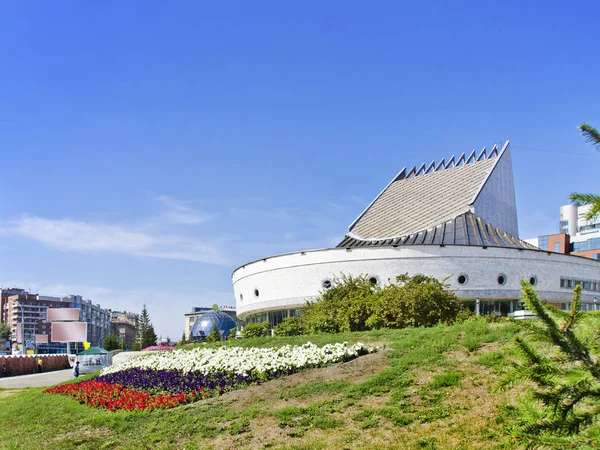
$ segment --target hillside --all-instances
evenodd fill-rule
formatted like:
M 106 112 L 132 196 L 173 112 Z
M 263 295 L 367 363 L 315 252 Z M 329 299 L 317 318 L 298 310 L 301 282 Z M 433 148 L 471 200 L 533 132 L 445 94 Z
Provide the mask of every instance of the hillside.
M 512 422 L 511 408 L 524 388 L 518 386 L 507 392 L 497 392 L 497 380 L 508 365 L 517 327 L 509 322 L 487 323 L 482 319 L 451 326 L 288 338 L 265 338 L 239 341 L 225 344 L 267 347 L 303 343 L 309 340 L 319 345 L 331 342 L 362 342 L 380 347 L 379 352 L 325 368 L 307 370 L 279 379 L 173 409 L 139 413 L 106 411 L 91 408 L 66 397 L 45 394 L 39 389 L 0 391 L 0 435 L 3 448 L 105 448 L 116 449 L 139 448 L 280 448 L 297 449 L 466 448 L 516 448 L 507 431 Z

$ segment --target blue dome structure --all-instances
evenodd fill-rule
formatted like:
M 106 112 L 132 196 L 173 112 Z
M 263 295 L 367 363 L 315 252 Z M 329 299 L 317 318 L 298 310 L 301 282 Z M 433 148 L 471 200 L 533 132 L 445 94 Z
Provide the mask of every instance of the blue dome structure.
M 229 315 L 224 312 L 216 310 L 207 312 L 197 319 L 192 327 L 191 336 L 193 340 L 204 340 L 215 328 L 219 333 L 222 339 L 226 338 L 229 336 L 231 328 L 236 328 L 236 323 Z

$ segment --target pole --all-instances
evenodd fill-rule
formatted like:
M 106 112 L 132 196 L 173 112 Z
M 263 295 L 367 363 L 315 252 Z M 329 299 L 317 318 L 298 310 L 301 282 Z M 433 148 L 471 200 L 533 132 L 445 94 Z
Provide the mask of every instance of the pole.
M 480 316 L 480 299 L 478 296 L 476 299 L 476 303 L 475 314 L 476 316 Z

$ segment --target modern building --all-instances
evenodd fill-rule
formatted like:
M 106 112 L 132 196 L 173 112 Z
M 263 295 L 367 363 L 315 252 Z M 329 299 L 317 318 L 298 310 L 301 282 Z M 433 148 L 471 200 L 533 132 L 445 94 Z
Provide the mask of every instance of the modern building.
M 208 312 L 213 311 L 213 307 L 193 307 L 191 312 L 184 314 L 184 331 L 186 340 L 191 340 L 192 334 L 192 330 L 196 321 L 201 318 L 204 314 Z M 232 318 L 234 322 L 237 322 L 237 318 L 236 311 L 235 307 L 227 306 L 219 306 L 219 310 L 228 315 Z
M 195 321 L 190 334 L 192 340 L 201 341 L 205 340 L 210 333 L 215 330 L 219 333 L 221 339 L 226 339 L 230 334 L 232 329 L 237 329 L 237 324 L 230 314 L 223 311 L 210 309 L 212 310 L 207 311 Z
M 123 346 L 125 350 L 131 350 L 135 337 L 137 326 L 139 322 L 139 314 L 130 312 L 112 311 L 111 316 L 112 333 L 116 335 L 117 339 Z
M 548 235 L 540 236 L 536 238 L 525 240 L 529 243 L 541 249 L 558 253 L 568 254 L 600 260 L 600 217 L 595 217 L 589 220 L 585 218 L 591 207 L 590 205 L 582 205 L 571 204 L 560 207 L 559 233 Z
M 302 251 L 266 257 L 243 265 L 233 272 L 232 279 L 238 317 L 249 322 L 269 322 L 273 327 L 287 317 L 299 314 L 306 301 L 317 299 L 322 291 L 330 288 L 336 276 L 343 274 L 356 276 L 366 274 L 372 282 L 382 285 L 404 273 L 411 275 L 424 274 L 445 281 L 468 306 L 482 314 L 493 312 L 504 315 L 522 308 L 520 282 L 525 280 L 533 285 L 542 299 L 561 308 L 569 307 L 573 285 L 582 283 L 584 308 L 590 308 L 600 295 L 600 262 L 586 258 L 545 251 L 519 239 L 510 146 L 507 141 L 501 149 L 496 145 L 488 154 L 485 148 L 477 155 L 474 151 L 469 154 L 401 170 L 350 225 L 346 234 L 335 248 Z

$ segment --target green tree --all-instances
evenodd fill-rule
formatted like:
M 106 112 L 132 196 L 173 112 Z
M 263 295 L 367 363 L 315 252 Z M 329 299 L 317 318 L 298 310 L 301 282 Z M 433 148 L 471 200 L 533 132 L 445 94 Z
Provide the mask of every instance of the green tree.
M 215 311 L 219 309 L 219 306 L 217 304 L 213 304 L 212 306 L 212 310 L 216 310 Z
M 600 196 L 596 194 L 586 193 L 587 194 L 579 193 L 570 193 L 570 200 L 577 204 L 586 205 L 592 205 L 585 217 L 586 220 L 590 220 L 599 214 L 600 214 Z M 595 128 L 588 124 L 584 123 L 578 127 L 588 142 L 590 142 L 598 150 L 600 150 L 600 133 Z
M 106 336 L 104 340 L 103 345 L 104 349 L 110 351 L 119 349 L 120 347 L 118 340 L 116 335 L 112 334 L 111 334 L 107 336 Z
M 3 323 L 0 323 L 0 339 L 9 339 L 11 331 L 9 326 Z
M 136 332 L 136 340 L 139 344 L 139 348 L 143 349 L 150 346 L 157 345 L 157 336 L 154 329 L 149 316 L 146 305 L 144 304 L 138 323 L 138 326 Z
M 206 342 L 209 343 L 218 342 L 221 340 L 221 336 L 215 326 L 213 329 L 206 338 Z
M 273 332 L 275 336 L 298 336 L 303 334 L 303 327 L 301 321 L 296 317 L 288 317 L 275 327 Z
M 553 445 L 574 446 L 600 442 L 600 312 L 579 312 L 581 285 L 575 288 L 570 313 L 542 303 L 529 283 L 521 281 L 523 301 L 527 309 L 534 311 L 539 321 L 518 321 L 519 325 L 529 334 L 516 338 L 521 360 L 503 379 L 501 387 L 507 387 L 520 380 L 532 381 L 536 386 L 524 401 L 520 411 L 519 426 L 515 432 L 531 448 L 545 448 Z

